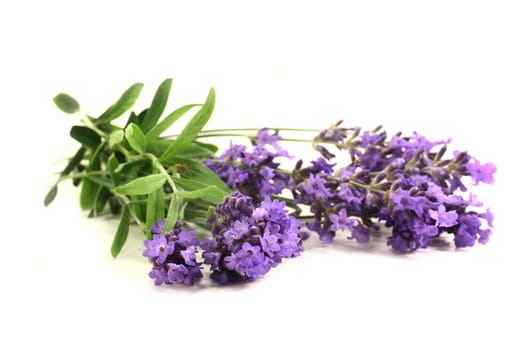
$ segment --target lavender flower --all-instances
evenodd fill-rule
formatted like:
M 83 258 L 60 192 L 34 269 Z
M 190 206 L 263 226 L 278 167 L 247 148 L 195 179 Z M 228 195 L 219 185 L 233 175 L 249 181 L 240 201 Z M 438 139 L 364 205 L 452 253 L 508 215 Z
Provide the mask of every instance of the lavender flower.
M 192 285 L 200 280 L 203 276 L 200 267 L 201 263 L 197 262 L 196 254 L 199 243 L 194 231 L 184 229 L 181 222 L 177 222 L 172 230 L 168 232 L 164 235 L 161 233 L 165 224 L 164 220 L 159 220 L 151 229 L 153 236 L 153 240 L 145 240 L 144 244 L 146 248 L 143 253 L 143 256 L 148 257 L 153 266 L 149 276 L 155 281 L 155 285 L 179 283 L 187 285 Z
M 281 157 L 292 158 L 278 143 L 281 138 L 277 133 L 270 134 L 267 129 L 261 129 L 252 143 L 254 147 L 250 150 L 244 146 L 231 144 L 229 148 L 217 159 L 208 159 L 205 164 L 233 189 L 250 196 L 257 202 L 261 202 L 264 198 L 273 194 L 278 194 L 288 185 L 288 176 L 278 171 L 279 163 L 275 162 L 276 158 Z
M 285 258 L 291 258 L 299 255 L 303 250 L 300 230 L 302 225 L 294 218 L 288 215 L 283 202 L 267 198 L 256 208 L 251 197 L 236 192 L 225 198 L 223 203 L 217 205 L 214 215 L 210 218 L 210 223 L 213 227 L 213 239 L 207 239 L 202 245 L 204 263 L 210 266 L 212 271 L 211 278 L 215 281 L 222 284 L 232 282 L 249 280 L 266 274 L 272 267 L 276 267 Z
M 300 160 L 293 172 L 289 183 L 296 202 L 309 206 L 314 218 L 305 225 L 311 230 L 317 232 L 322 241 L 331 242 L 338 231 L 351 233 L 348 238 L 363 243 L 369 240 L 371 230 L 378 230 L 377 220 L 392 230 L 387 242 L 396 251 L 405 252 L 427 247 L 432 240 L 445 233 L 453 234 L 456 247 L 472 246 L 475 242 L 486 243 L 491 235 L 493 216 L 489 209 L 483 213 L 472 209 L 484 205 L 471 194 L 466 199 L 459 193 L 467 190 L 463 177 L 471 176 L 474 184 L 481 182 L 493 183 L 496 169 L 492 163 L 483 164 L 465 152 L 454 152 L 452 158 L 444 159 L 449 141 L 431 141 L 416 133 L 405 137 L 399 133 L 388 139 L 386 133 L 380 131 L 380 127 L 362 133 L 360 128 L 344 128 L 338 123 L 318 135 L 314 141 L 333 143 L 338 148 L 349 152 L 352 162 L 347 166 L 337 170 L 325 161 L 318 160 L 304 168 Z M 332 156 L 328 150 L 316 147 L 323 157 L 331 160 Z
M 471 162 L 467 163 L 467 168 L 472 179 L 475 185 L 479 183 L 479 182 L 483 182 L 489 184 L 494 184 L 494 174 L 496 171 L 496 166 L 491 163 L 487 163 L 482 165 L 479 160 L 472 158 Z

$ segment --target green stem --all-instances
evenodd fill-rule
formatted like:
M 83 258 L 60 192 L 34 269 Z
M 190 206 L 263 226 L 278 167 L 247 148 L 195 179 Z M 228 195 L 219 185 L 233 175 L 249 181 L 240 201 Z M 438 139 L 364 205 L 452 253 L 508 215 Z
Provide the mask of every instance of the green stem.
M 334 181 L 348 183 L 356 187 L 364 189 L 370 192 L 374 192 L 382 194 L 383 194 L 387 193 L 385 191 L 374 188 L 372 186 L 360 183 L 360 182 L 349 180 L 346 181 L 336 177 L 328 176 L 327 175 L 327 179 Z
M 258 131 L 262 129 L 260 128 L 233 128 L 231 129 L 214 129 L 202 130 L 201 133 L 219 132 L 230 131 Z M 270 130 L 283 131 L 288 131 L 307 132 L 320 132 L 320 130 L 316 129 L 293 128 L 292 128 L 266 128 Z
M 303 215 L 301 216 L 296 216 L 296 219 L 301 220 L 313 219 L 316 217 L 313 215 Z
M 107 172 L 103 171 L 90 171 L 88 172 L 84 172 L 72 174 L 64 176 L 60 176 L 57 182 L 58 183 L 64 181 L 64 180 L 82 178 L 86 178 L 92 176 L 107 175 Z
M 108 135 L 97 127 L 89 118 L 83 111 L 78 111 L 78 113 L 82 122 L 88 127 L 95 131 L 98 135 L 104 138 L 106 138 L 109 136 Z
M 177 194 L 178 190 L 176 185 L 171 177 L 155 155 L 146 152 L 145 156 L 151 160 L 152 164 L 166 179 L 166 181 L 172 190 L 172 197 L 168 209 L 168 214 L 166 220 L 165 230 L 171 229 L 177 220 L 183 220 L 183 213 L 184 209 L 183 200 L 181 196 Z
M 137 224 L 143 232 L 147 232 L 148 228 L 147 228 L 145 223 L 140 220 L 137 216 L 133 208 L 132 201 L 131 201 L 125 196 L 113 192 L 114 195 L 118 202 L 123 206 L 128 206 L 130 214 L 133 219 Z
M 202 134 L 196 136 L 196 139 L 201 138 L 224 137 L 245 137 L 251 139 L 253 139 L 257 136 L 253 135 L 244 134 L 226 133 L 218 133 L 216 134 L 206 134 L 202 135 Z M 280 141 L 289 142 L 315 143 L 332 144 L 337 144 L 337 142 L 327 141 L 314 141 L 310 139 L 306 139 L 286 138 L 281 138 Z M 177 137 L 177 135 L 170 135 L 166 137 L 168 138 L 172 137 Z

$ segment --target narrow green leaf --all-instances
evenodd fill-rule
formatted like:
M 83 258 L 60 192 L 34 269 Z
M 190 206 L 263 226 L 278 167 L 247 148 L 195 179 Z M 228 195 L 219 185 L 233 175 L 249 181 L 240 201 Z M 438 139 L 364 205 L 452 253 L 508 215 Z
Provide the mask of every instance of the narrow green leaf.
M 62 176 L 66 176 L 70 174 L 78 165 L 83 158 L 84 155 L 86 150 L 84 147 L 81 147 L 70 160 L 69 162 L 60 175 Z
M 191 143 L 182 150 L 179 152 L 179 156 L 184 158 L 195 159 L 205 159 L 210 157 L 216 154 L 206 147 L 201 146 L 197 143 Z
M 152 129 L 157 123 L 165 109 L 168 99 L 172 83 L 172 79 L 170 78 L 163 81 L 158 88 L 156 92 L 150 107 L 147 112 L 141 124 L 142 130 L 146 133 Z
M 116 169 L 119 165 L 118 161 L 115 156 L 113 152 L 108 159 L 106 166 L 107 169 L 113 182 L 114 186 L 116 186 L 120 185 L 120 182 L 121 176 L 120 172 L 115 171 Z
M 138 153 L 144 153 L 146 146 L 146 139 L 141 129 L 135 124 L 131 123 L 126 127 L 125 131 L 125 135 L 126 139 L 132 148 Z
M 93 209 L 93 214 L 95 217 L 100 215 L 104 208 L 108 199 L 108 189 L 103 187 L 100 187 L 99 191 L 98 191 L 95 199 L 95 203 Z
M 85 178 L 82 183 L 80 194 L 80 205 L 82 210 L 91 210 L 95 202 L 96 194 L 100 187 L 101 186 L 88 178 Z
M 127 175 L 129 177 L 137 176 L 138 172 L 144 168 L 146 166 L 151 165 L 151 161 L 144 159 L 135 159 L 119 164 L 118 166 L 115 170 L 116 172 L 120 172 Z
M 128 236 L 130 221 L 130 210 L 128 206 L 125 206 L 122 213 L 120 222 L 113 241 L 111 248 L 111 253 L 113 257 L 117 257 L 126 241 Z
M 124 195 L 131 195 L 148 194 L 156 190 L 161 187 L 165 183 L 166 179 L 164 175 L 160 174 L 155 174 L 142 177 L 138 178 L 127 183 L 121 186 L 116 187 L 115 190 L 116 193 Z
M 116 214 L 115 215 L 119 213 L 121 208 L 121 205 L 116 198 L 117 197 L 110 197 L 109 202 L 110 209 L 112 214 Z
M 70 114 L 72 114 L 78 111 L 80 106 L 78 102 L 72 97 L 64 93 L 60 93 L 54 97 L 53 100 L 57 107 L 63 111 L 64 112 Z
M 95 202 L 96 195 L 99 189 L 100 185 L 88 178 L 85 178 L 82 183 L 80 194 L 80 205 L 82 210 L 88 210 L 92 209 Z M 103 148 L 103 144 L 101 144 L 90 157 L 88 167 L 87 165 L 86 171 L 98 170 L 100 167 L 100 160 L 99 155 Z
M 74 139 L 82 144 L 82 145 L 94 150 L 100 145 L 101 139 L 99 135 L 93 130 L 87 127 L 83 126 L 73 126 L 70 131 L 70 136 Z
M 200 106 L 200 104 L 190 104 L 192 105 L 187 105 L 179 108 L 164 118 L 160 123 L 155 126 L 148 132 L 147 131 L 146 137 L 148 144 L 156 139 L 174 123 L 187 112 L 191 109 L 197 106 Z
M 134 112 L 132 111 L 130 114 L 130 115 L 126 124 L 127 125 L 129 125 L 131 123 L 139 124 L 139 120 L 138 115 Z
M 165 225 L 163 231 L 166 232 L 172 229 L 176 221 L 177 216 L 179 209 L 178 204 L 179 206 L 179 200 L 176 196 L 172 196 L 170 202 L 168 209 L 167 216 L 165 221 Z
M 166 195 L 163 188 L 160 188 L 157 192 L 157 201 L 155 210 L 156 214 L 155 217 L 157 220 L 165 217 L 166 213 Z
M 194 199 L 201 198 L 203 197 L 211 194 L 222 195 L 222 191 L 220 190 L 215 186 L 210 186 L 196 190 L 190 191 L 180 191 L 176 192 L 183 198 L 188 199 Z
M 146 226 L 148 229 L 153 225 L 156 219 L 156 211 L 157 197 L 158 191 L 154 191 L 148 195 L 148 198 L 146 208 Z M 149 236 L 149 230 L 145 233 Z
M 146 220 L 146 203 L 147 199 L 146 197 L 145 199 L 143 195 L 132 195 L 130 197 L 132 201 L 136 201 L 137 202 L 132 205 L 133 212 L 134 210 L 136 217 L 141 221 L 139 222 L 144 223 Z
M 194 141 L 194 145 L 195 144 L 199 146 L 207 149 L 213 153 L 215 153 L 218 151 L 219 147 L 213 144 L 196 141 Z
M 44 206 L 46 206 L 47 207 L 55 198 L 57 194 L 58 189 L 57 185 L 54 185 L 49 191 L 46 195 L 44 199 Z
M 210 220 L 214 213 L 215 213 L 216 207 L 212 206 L 209 206 L 207 212 L 207 220 Z
M 120 144 L 124 138 L 125 135 L 123 130 L 119 129 L 110 133 L 110 134 L 108 139 L 109 147 L 113 149 L 116 145 Z
M 231 190 L 227 184 L 223 181 L 211 170 L 209 168 L 198 162 L 190 159 L 175 157 L 171 160 L 173 161 L 172 165 L 176 168 L 179 167 L 185 170 L 179 172 L 181 178 L 188 179 L 199 182 L 207 186 L 214 185 L 218 188 L 230 194 Z
M 202 182 L 197 181 L 188 179 L 178 178 L 173 178 L 174 182 L 182 189 L 188 193 L 199 191 L 204 188 L 207 190 L 203 193 L 200 193 L 200 198 L 209 203 L 216 204 L 222 202 L 225 196 L 226 196 L 232 191 L 227 191 L 220 189 L 215 186 L 210 186 Z M 212 187 L 210 188 L 214 188 L 209 190 L 206 189 Z
M 107 123 L 119 117 L 133 106 L 138 98 L 143 87 L 143 83 L 135 83 L 124 92 L 116 103 L 109 107 L 100 117 L 96 123 Z
M 99 185 L 103 187 L 110 188 L 114 187 L 112 181 L 105 176 L 91 175 L 90 175 L 86 177 L 88 179 Z
M 189 221 L 193 223 L 202 222 L 206 222 L 208 218 L 207 217 L 207 211 L 203 210 L 200 210 L 192 208 L 186 208 L 184 212 L 184 217 L 185 221 Z
M 146 214 L 146 236 L 151 240 L 151 233 L 149 229 L 153 226 L 158 219 L 163 219 L 165 216 L 165 201 L 166 201 L 164 189 L 160 187 L 158 190 L 149 194 L 147 203 Z
M 166 161 L 175 156 L 183 149 L 191 143 L 207 123 L 214 109 L 215 103 L 215 92 L 214 88 L 211 88 L 207 98 L 203 106 L 188 123 L 179 135 L 161 156 L 159 161 Z

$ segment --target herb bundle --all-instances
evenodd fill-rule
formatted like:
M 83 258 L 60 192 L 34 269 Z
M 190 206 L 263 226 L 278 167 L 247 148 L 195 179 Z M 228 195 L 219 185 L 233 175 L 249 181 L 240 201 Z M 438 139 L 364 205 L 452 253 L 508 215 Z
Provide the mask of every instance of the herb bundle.
M 130 112 L 123 128 L 113 122 L 130 110 L 138 98 L 143 85 L 138 83 L 126 90 L 116 102 L 97 118 L 84 114 L 76 100 L 65 94 L 58 94 L 53 101 L 65 113 L 79 115 L 83 125 L 71 127 L 70 136 L 81 144 L 45 198 L 44 204 L 49 205 L 56 196 L 59 182 L 70 179 L 80 189 L 80 206 L 93 218 L 109 211 L 121 217 L 111 248 L 112 255 L 117 256 L 126 241 L 130 225 L 137 224 L 146 236 L 144 254 L 152 264 L 150 275 L 157 285 L 179 283 L 191 285 L 203 278 L 203 265 L 209 266 L 211 279 L 220 284 L 250 280 L 263 275 L 287 258 L 296 257 L 303 251 L 303 243 L 314 231 L 323 242 L 330 243 L 337 234 L 346 234 L 348 238 L 364 244 L 369 241 L 371 232 L 388 232 L 387 244 L 395 251 L 404 253 L 427 247 L 445 234 L 451 234 L 458 248 L 488 242 L 494 215 L 471 193 L 466 197 L 465 177 L 470 177 L 474 185 L 482 182 L 492 184 L 496 167 L 491 163 L 483 164 L 466 152 L 447 152 L 448 141 L 431 141 L 416 133 L 406 136 L 398 133 L 390 137 L 379 127 L 370 131 L 345 127 L 339 121 L 310 140 L 288 140 L 310 142 L 318 157 L 308 165 L 298 160 L 293 169 L 284 169 L 280 164 L 282 159 L 293 158 L 282 145 L 287 140 L 279 134 L 292 129 L 269 129 L 203 130 L 214 109 L 215 91 L 211 89 L 204 103 L 183 106 L 162 118 L 172 83 L 168 78 L 159 87 L 149 108 L 139 113 Z M 231 135 L 235 131 L 256 131 L 256 135 L 248 135 L 252 146 L 231 143 L 229 148 L 217 157 L 218 146 L 200 141 L 205 137 Z M 197 111 L 179 134 L 173 137 L 163 135 L 179 118 L 190 111 Z M 336 164 L 340 153 L 349 155 L 349 164 Z

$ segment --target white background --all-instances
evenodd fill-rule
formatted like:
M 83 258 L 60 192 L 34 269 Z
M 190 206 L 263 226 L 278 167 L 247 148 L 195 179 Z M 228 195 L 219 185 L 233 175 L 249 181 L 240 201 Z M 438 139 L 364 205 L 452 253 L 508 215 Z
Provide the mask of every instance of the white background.
M 123 2 L 23 1 L 0 3 L 1 218 L 0 229 L 0 349 L 37 347 L 88 348 L 107 345 L 122 348 L 301 348 L 388 349 L 407 348 L 524 348 L 523 227 L 523 196 L 521 123 L 525 110 L 525 12 L 521 1 L 299 1 L 253 2 L 209 1 Z M 158 84 L 167 77 L 175 78 L 170 107 L 203 101 L 210 86 L 217 88 L 217 107 L 209 127 L 268 126 L 323 128 L 341 118 L 349 125 L 372 127 L 383 123 L 388 131 L 416 131 L 435 139 L 453 137 L 454 145 L 498 166 L 496 185 L 477 190 L 496 215 L 496 230 L 489 245 L 462 250 L 433 248 L 406 256 L 393 255 L 379 237 L 366 247 L 344 240 L 326 248 L 312 239 L 302 257 L 286 262 L 262 279 L 241 287 L 218 288 L 208 283 L 196 288 L 156 288 L 147 277 L 148 263 L 141 256 L 141 234 L 135 230 L 118 260 L 108 254 L 116 219 L 87 219 L 77 206 L 77 189 L 62 185 L 55 203 L 44 210 L 41 201 L 63 160 L 76 149 L 67 132 L 77 120 L 58 111 L 50 100 L 58 91 L 75 95 L 87 112 L 97 116 L 136 80 L 147 84 L 137 107 L 146 108 Z

